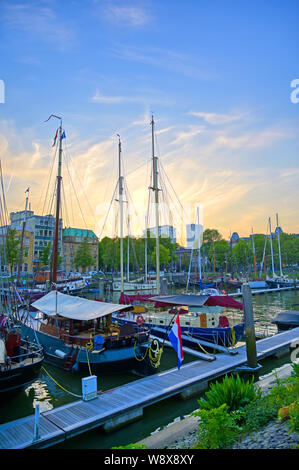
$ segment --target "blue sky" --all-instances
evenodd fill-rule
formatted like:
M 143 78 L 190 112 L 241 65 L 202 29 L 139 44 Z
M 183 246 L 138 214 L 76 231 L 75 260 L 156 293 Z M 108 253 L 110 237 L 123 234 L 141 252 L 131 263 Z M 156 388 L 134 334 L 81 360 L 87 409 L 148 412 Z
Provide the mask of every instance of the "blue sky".
M 150 135 L 150 116 L 153 111 L 156 122 L 159 157 L 183 205 L 201 204 L 204 226 L 218 228 L 226 239 L 232 230 L 246 236 L 254 228 L 254 232 L 265 232 L 267 218 L 278 212 L 284 231 L 299 233 L 299 222 L 297 205 L 299 168 L 298 121 L 299 105 L 291 102 L 291 81 L 299 77 L 298 44 L 298 1 L 196 0 L 90 0 L 1 1 L 0 5 L 0 47 L 1 57 L 0 78 L 5 82 L 5 103 L 0 103 L 0 146 L 6 179 L 9 210 L 19 210 L 24 202 L 24 191 L 29 185 L 33 210 L 41 211 L 53 154 L 50 146 L 57 127 L 56 121 L 42 122 L 52 113 L 62 115 L 67 137 L 67 152 L 72 157 L 84 219 L 77 210 L 71 224 L 101 231 L 105 209 L 112 196 L 116 177 L 117 133 L 121 134 L 129 190 L 136 206 L 144 207 L 149 183 Z

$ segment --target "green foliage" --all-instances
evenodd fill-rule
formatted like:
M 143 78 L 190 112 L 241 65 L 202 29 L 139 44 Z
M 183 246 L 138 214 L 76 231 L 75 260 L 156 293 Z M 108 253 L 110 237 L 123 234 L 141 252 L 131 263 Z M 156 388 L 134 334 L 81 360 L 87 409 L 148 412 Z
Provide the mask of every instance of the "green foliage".
M 163 245 L 160 245 L 159 250 L 160 266 L 162 266 L 166 267 L 169 265 L 170 261 L 170 256 L 169 249 L 164 247 Z M 154 266 L 155 266 L 156 262 L 156 247 L 155 247 L 150 257 L 150 264 Z
M 198 401 L 200 409 L 210 410 L 218 407 L 225 403 L 229 412 L 244 408 L 249 403 L 256 400 L 260 392 L 256 390 L 253 383 L 254 377 L 253 377 L 251 382 L 244 381 L 237 375 L 236 377 L 232 376 L 225 376 L 222 382 L 216 382 L 211 385 L 210 390 L 206 392 L 206 399 L 202 398 Z
M 237 423 L 237 419 L 238 415 L 233 413 L 229 413 L 225 404 L 223 404 L 217 408 L 207 410 L 201 409 L 193 415 L 199 416 L 201 420 L 199 424 L 198 434 L 199 442 L 193 447 L 199 449 L 218 449 L 227 447 L 233 443 L 238 436 L 241 430 Z
M 76 252 L 74 260 L 74 263 L 76 267 L 80 267 L 85 268 L 94 264 L 94 259 L 91 253 L 90 249 L 90 245 L 87 238 L 86 237 L 82 243 L 81 242 Z
M 6 261 L 9 266 L 10 264 L 11 273 L 12 271 L 14 266 L 16 266 L 19 260 L 19 256 L 20 250 L 19 246 L 21 241 L 17 239 L 16 234 L 16 230 L 11 228 L 8 232 L 6 240 Z
M 299 377 L 299 363 L 292 363 L 292 373 L 291 375 L 295 377 Z
M 143 444 L 129 444 L 125 446 L 112 447 L 112 449 L 147 449 L 147 446 Z
M 299 401 L 297 401 L 294 406 L 290 409 L 290 413 L 289 414 L 290 418 L 288 422 L 288 426 L 290 430 L 291 431 L 299 433 Z
M 49 242 L 46 247 L 44 247 L 40 255 L 40 259 L 45 266 L 48 266 L 50 262 L 51 246 Z M 60 264 L 59 262 L 58 264 Z
M 248 404 L 244 409 L 244 419 L 242 427 L 245 433 L 250 433 L 256 431 L 268 424 L 272 420 L 276 419 L 278 410 L 280 406 L 276 404 L 271 400 L 269 400 L 268 396 L 259 397 L 259 398 L 253 402 Z
M 262 396 L 260 389 L 256 390 L 252 381 L 245 383 L 238 377 L 225 377 L 222 383 L 217 382 L 211 385 L 210 389 L 206 394 L 207 399 L 199 400 L 200 409 L 192 414 L 200 417 L 198 435 L 199 441 L 193 448 L 204 449 L 224 448 L 232 445 L 235 440 L 245 434 L 260 430 L 271 421 L 276 420 L 280 409 L 289 406 L 289 417 L 288 424 L 290 431 L 299 432 L 299 383 L 298 370 L 293 363 L 294 374 L 286 379 L 279 379 L 276 374 L 276 384 L 267 395 Z
M 114 238 L 104 237 L 99 243 L 99 265 L 104 271 L 115 270 L 120 270 L 120 238 Z M 130 259 L 130 270 L 134 270 L 140 272 L 144 271 L 145 253 L 145 238 L 140 238 L 130 237 L 129 241 Z M 159 237 L 160 255 L 160 266 L 167 268 L 172 264 L 170 263 L 177 261 L 177 256 L 174 254 L 179 245 L 172 243 L 170 238 L 162 236 L 164 237 Z M 156 265 L 156 239 L 148 233 L 147 242 L 148 264 L 148 269 L 155 269 Z M 123 240 L 123 250 L 125 265 L 127 258 L 128 240 L 126 236 Z

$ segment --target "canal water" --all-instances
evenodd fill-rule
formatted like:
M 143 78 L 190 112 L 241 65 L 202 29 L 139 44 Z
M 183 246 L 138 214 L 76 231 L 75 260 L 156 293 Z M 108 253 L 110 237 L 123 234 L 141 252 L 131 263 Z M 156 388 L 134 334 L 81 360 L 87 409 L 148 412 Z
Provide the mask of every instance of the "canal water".
M 13 393 L 0 402 L 0 424 L 33 414 L 35 405 L 39 404 L 41 412 L 78 400 L 79 399 L 64 391 L 61 387 L 76 395 L 81 395 L 81 379 L 84 375 L 68 373 L 45 363 L 44 367 L 56 382 L 56 383 L 43 371 L 35 382 L 22 391 Z M 144 409 L 143 419 L 110 434 L 106 434 L 98 428 L 59 444 L 55 448 L 91 448 L 105 449 L 134 442 L 144 438 L 151 433 L 188 414 L 197 408 L 198 397 L 183 401 L 173 397 Z M 253 296 L 253 301 L 255 318 L 262 329 L 273 328 L 271 321 L 276 314 L 283 310 L 299 309 L 293 305 L 299 304 L 299 291 L 286 291 L 281 293 L 261 294 Z M 140 378 L 131 372 L 124 372 L 116 374 L 105 374 L 98 376 L 98 390 L 106 391 Z M 176 367 L 177 359 L 175 352 L 169 348 L 165 348 L 161 360 L 161 371 Z M 263 360 L 260 375 L 264 375 L 280 365 L 290 362 L 290 358 L 286 356 L 278 360 L 270 358 Z M 228 310 L 224 312 L 234 321 L 239 322 L 242 314 Z M 184 354 L 184 364 L 196 360 L 193 356 Z

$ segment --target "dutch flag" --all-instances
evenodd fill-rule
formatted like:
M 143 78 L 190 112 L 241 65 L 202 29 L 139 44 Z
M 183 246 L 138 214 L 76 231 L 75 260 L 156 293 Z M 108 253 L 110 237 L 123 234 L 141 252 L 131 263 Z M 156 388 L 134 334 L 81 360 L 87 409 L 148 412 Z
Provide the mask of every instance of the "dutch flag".
M 178 356 L 178 369 L 180 369 L 181 364 L 183 360 L 183 351 L 182 346 L 181 329 L 179 319 L 179 315 L 177 315 L 176 319 L 170 332 L 168 336 L 169 339 Z

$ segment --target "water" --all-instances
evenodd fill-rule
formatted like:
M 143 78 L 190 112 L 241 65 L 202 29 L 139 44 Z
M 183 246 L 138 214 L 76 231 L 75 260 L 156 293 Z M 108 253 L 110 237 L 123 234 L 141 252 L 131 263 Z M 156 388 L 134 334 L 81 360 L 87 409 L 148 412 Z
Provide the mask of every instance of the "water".
M 197 408 L 197 401 L 198 397 L 183 401 L 173 397 L 144 409 L 144 415 L 142 420 L 131 424 L 120 430 L 107 435 L 97 429 L 76 437 L 56 446 L 58 448 L 110 448 L 114 446 L 123 445 L 140 440 L 161 427 L 166 426 L 177 418 L 185 416 Z M 51 380 L 43 370 L 38 379 L 24 390 L 11 394 L 0 401 L 0 423 L 6 422 L 33 414 L 35 405 L 39 403 L 41 412 L 78 400 L 79 399 L 67 393 Z M 299 291 L 286 291 L 281 293 L 266 294 L 253 296 L 255 319 L 265 326 L 271 325 L 271 320 L 279 311 L 294 309 L 293 304 L 299 304 Z M 81 395 L 81 379 L 84 375 L 68 373 L 44 363 L 45 368 L 58 384 L 74 394 Z M 131 371 L 114 375 L 104 374 L 98 377 L 98 389 L 103 391 L 111 389 L 138 379 Z M 173 350 L 166 348 L 163 353 L 161 360 L 161 370 L 166 370 L 177 366 L 177 359 Z M 269 358 L 263 361 L 261 375 L 269 372 L 283 363 L 290 362 L 290 358 L 287 356 L 279 360 Z M 237 311 L 227 310 L 226 314 L 234 321 L 239 322 L 242 316 Z M 184 364 L 194 360 L 193 356 L 185 354 Z

